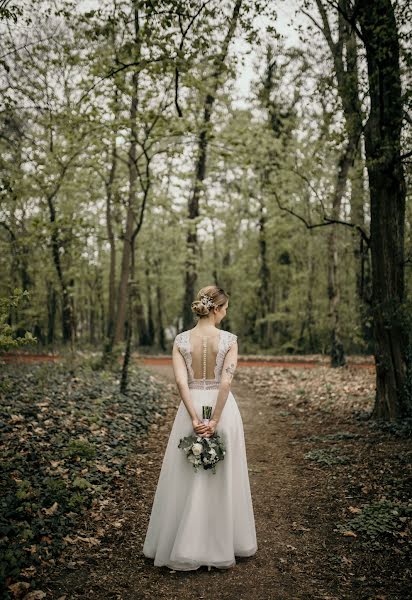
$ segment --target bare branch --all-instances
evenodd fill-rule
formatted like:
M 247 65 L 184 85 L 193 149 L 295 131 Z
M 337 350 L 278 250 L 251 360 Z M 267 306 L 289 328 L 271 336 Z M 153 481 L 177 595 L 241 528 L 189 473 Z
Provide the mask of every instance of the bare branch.
M 328 17 L 327 13 L 323 4 L 322 0 L 316 0 L 316 4 L 317 6 L 322 20 L 323 26 L 322 30 L 326 39 L 333 56 L 336 52 L 336 45 L 333 39 Z
M 351 15 L 344 11 L 340 5 L 335 3 L 331 0 L 325 0 L 328 4 L 341 14 L 344 18 L 351 26 L 361 40 L 365 43 L 365 40 L 360 29 L 357 27 L 356 20 L 358 10 L 358 6 L 357 4 L 353 7 L 353 11 Z
M 195 21 L 200 14 L 211 0 L 207 0 L 207 1 L 203 3 L 195 14 L 193 15 L 185 29 L 183 27 L 182 21 L 182 17 L 179 13 L 178 17 L 179 27 L 182 35 L 179 46 L 179 54 L 182 53 L 185 40 L 189 32 Z M 176 62 L 175 73 L 175 104 L 178 115 L 181 119 L 183 116 L 183 114 L 179 104 L 179 83 L 180 73 Z
M 289 208 L 281 205 L 278 196 L 277 192 L 273 190 L 276 201 L 280 209 L 294 216 L 304 223 L 307 229 L 313 229 L 319 227 L 327 226 L 333 224 L 340 224 L 348 226 L 354 228 L 358 231 L 369 248 L 370 244 L 370 238 L 367 234 L 362 228 L 362 227 L 356 224 L 330 218 L 326 216 L 323 217 L 325 222 L 310 224 L 306 219 Z
M 14 48 L 8 52 L 0 56 L 0 60 L 1 60 L 12 54 L 15 54 L 21 50 L 27 49 L 30 46 L 41 43 L 45 41 L 48 41 L 55 38 L 58 32 L 56 29 L 56 33 L 53 33 L 50 37 L 42 38 L 38 40 L 33 41 L 16 48 Z
M 318 30 L 319 30 L 325 35 L 324 29 L 323 28 L 316 20 L 312 15 L 303 9 L 301 9 L 301 12 L 307 16 L 312 22 Z
M 170 56 L 165 55 L 149 60 L 143 59 L 137 62 L 125 63 L 121 63 L 120 67 L 112 69 L 109 73 L 101 77 L 89 88 L 85 92 L 79 99 L 76 104 L 80 104 L 89 93 L 94 89 L 101 83 L 107 79 L 112 77 L 118 73 L 127 69 L 131 67 L 138 67 L 139 71 L 152 64 L 159 63 L 163 61 L 168 62 L 174 61 L 177 57 L 176 56 L 172 57 Z

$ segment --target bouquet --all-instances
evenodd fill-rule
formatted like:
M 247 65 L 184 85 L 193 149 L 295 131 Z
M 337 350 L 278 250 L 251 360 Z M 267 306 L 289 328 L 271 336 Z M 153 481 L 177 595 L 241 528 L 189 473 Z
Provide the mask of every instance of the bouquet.
M 205 470 L 212 469 L 213 473 L 216 473 L 216 465 L 220 460 L 224 460 L 225 452 L 225 448 L 224 443 L 218 433 L 215 432 L 211 437 L 207 437 L 192 435 L 180 439 L 178 447 L 183 449 L 188 459 L 193 465 L 196 472 L 202 466 Z M 202 410 L 203 422 L 208 424 L 211 414 L 212 407 L 203 405 Z

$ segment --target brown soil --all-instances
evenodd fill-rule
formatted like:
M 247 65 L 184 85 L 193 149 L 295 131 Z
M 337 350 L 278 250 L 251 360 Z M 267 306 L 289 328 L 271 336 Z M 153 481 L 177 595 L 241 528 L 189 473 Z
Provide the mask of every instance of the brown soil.
M 237 564 L 230 570 L 207 570 L 206 566 L 191 572 L 174 572 L 165 567 L 153 567 L 153 561 L 143 556 L 142 548 L 162 460 L 161 449 L 165 447 L 179 400 L 171 384 L 171 402 L 167 415 L 151 427 L 149 436 L 137 442 L 128 483 L 111 498 L 103 514 L 93 515 L 84 525 L 92 539 L 96 539 L 100 521 L 111 521 L 109 533 L 90 546 L 79 544 L 72 546 L 41 587 L 47 598 L 71 600 L 81 598 L 136 600 L 250 600 L 407 600 L 407 584 L 399 581 L 401 572 L 408 571 L 396 551 L 383 557 L 379 553 L 361 548 L 353 536 L 344 536 L 335 529 L 337 523 L 348 517 L 348 507 L 356 506 L 358 499 L 349 490 L 350 466 L 340 465 L 327 469 L 304 458 L 308 437 L 341 431 L 353 432 L 361 438 L 362 448 L 356 447 L 354 452 L 363 452 L 367 459 L 372 451 L 373 442 L 365 425 L 347 417 L 298 409 L 290 404 L 281 399 L 285 389 L 279 389 L 279 398 L 252 386 L 253 370 L 244 370 L 250 373 L 249 379 L 240 377 L 234 382 L 233 391 L 243 419 L 259 550 L 254 556 L 237 560 Z M 150 366 L 154 374 L 172 383 L 173 377 L 170 366 Z M 392 575 L 399 582 L 395 589 L 388 580 Z M 348 441 L 345 451 L 355 447 Z
M 257 366 L 268 367 L 293 367 L 312 368 L 319 367 L 321 363 L 318 361 L 311 361 L 307 360 L 303 361 L 297 360 L 286 360 L 284 359 L 276 361 L 268 359 L 269 360 L 251 360 L 249 359 L 245 360 L 239 359 L 237 363 L 237 367 L 252 367 Z M 172 365 L 172 360 L 168 357 L 144 357 L 139 360 L 145 365 Z M 362 368 L 375 369 L 374 364 L 369 362 L 360 362 L 356 363 L 348 363 L 348 366 L 356 368 Z
M 43 362 L 54 362 L 61 358 L 57 355 L 35 354 L 7 354 L 0 355 L 0 363 L 15 364 L 22 363 L 27 364 Z

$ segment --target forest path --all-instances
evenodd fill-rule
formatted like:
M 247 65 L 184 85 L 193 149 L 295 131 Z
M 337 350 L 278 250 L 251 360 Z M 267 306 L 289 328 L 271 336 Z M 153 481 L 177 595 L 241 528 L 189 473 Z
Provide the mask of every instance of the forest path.
M 271 393 L 260 385 L 250 368 L 251 379 L 245 380 L 239 371 L 238 380 L 234 379 L 232 390 L 242 415 L 257 535 L 258 549 L 254 557 L 236 558 L 236 565 L 229 570 L 201 567 L 197 571 L 174 572 L 165 567 L 154 567 L 153 560 L 145 557 L 142 550 L 165 447 L 180 399 L 175 388 L 172 369 L 169 365 L 146 366 L 154 376 L 170 384 L 171 402 L 166 414 L 151 426 L 147 436 L 137 440 L 127 484 L 112 495 L 99 518 L 110 524 L 97 546 L 87 549 L 77 547 L 71 560 L 64 557 L 42 588 L 52 600 L 72 600 L 80 598 L 103 600 L 250 600 L 334 600 L 371 598 L 369 584 L 350 557 L 353 538 L 344 538 L 333 530 L 350 501 L 338 471 L 323 469 L 304 458 L 308 438 L 335 432 L 343 423 L 332 415 L 311 414 L 302 408 L 295 409 L 286 398 L 293 392 L 279 384 Z M 90 519 L 84 523 L 91 537 L 98 526 Z M 357 427 L 345 422 L 346 430 Z
M 236 557 L 236 566 L 227 572 L 214 569 L 209 573 L 205 566 L 191 573 L 170 573 L 169 569 L 152 567 L 153 561 L 145 558 L 145 592 L 136 586 L 140 594 L 135 598 L 190 599 L 264 600 L 332 598 L 324 574 L 321 582 L 315 577 L 315 563 L 325 564 L 324 555 L 327 551 L 327 531 L 311 530 L 306 517 L 316 509 L 317 484 L 316 477 L 305 471 L 305 459 L 300 455 L 297 462 L 296 447 L 291 443 L 295 437 L 296 430 L 289 426 L 284 417 L 274 415 L 272 400 L 267 400 L 251 387 L 235 382 L 232 389 L 240 410 L 244 426 L 247 456 L 258 543 L 258 551 L 253 557 L 243 558 Z M 157 481 L 151 479 L 145 486 L 144 498 L 145 524 L 149 514 Z M 174 380 L 171 366 L 147 366 L 155 374 L 170 382 Z M 159 434 L 163 436 L 162 447 L 166 442 L 171 425 L 169 421 L 165 421 L 164 427 L 153 435 L 148 448 L 154 449 Z M 157 465 L 156 472 L 160 470 L 162 456 L 153 455 Z M 140 538 L 139 543 L 143 544 L 144 538 Z
M 307 556 L 306 567 L 302 564 L 303 554 L 307 555 L 307 550 L 296 552 L 303 539 L 301 527 L 307 527 L 305 513 L 308 509 L 305 496 L 302 504 L 302 480 L 295 463 L 295 459 L 289 430 L 285 430 L 285 419 L 274 417 L 269 404 L 252 389 L 234 382 L 232 389 L 240 410 L 244 426 L 248 464 L 258 543 L 258 551 L 254 556 L 243 559 L 236 557 L 237 565 L 227 572 L 213 569 L 209 573 L 205 567 L 191 574 L 177 573 L 171 575 L 167 569 L 162 570 L 161 586 L 163 595 L 157 596 L 166 599 L 179 598 L 229 599 L 247 600 L 251 598 L 262 600 L 275 600 L 318 597 L 318 586 L 310 582 L 311 556 Z M 147 581 L 150 592 L 141 598 L 152 598 L 159 589 L 159 573 L 153 577 L 153 571 Z M 170 381 L 174 381 L 172 369 L 167 366 L 150 366 L 153 372 Z M 316 546 L 323 552 L 322 541 L 318 534 L 309 542 L 308 530 L 305 534 L 305 545 Z M 154 486 L 146 497 L 145 515 L 150 514 Z M 150 570 L 153 561 L 144 559 Z M 171 429 L 168 422 L 165 434 Z
M 312 368 L 316 368 L 322 365 L 327 367 L 330 362 L 330 358 L 326 355 L 289 355 L 291 356 L 273 357 L 268 356 L 262 359 L 245 356 L 246 357 L 239 356 L 237 367 L 271 367 Z M 17 353 L 5 353 L 0 356 L 0 364 L 27 364 L 47 362 L 55 362 L 61 359 L 60 354 L 35 354 L 24 352 Z M 146 366 L 166 365 L 171 366 L 172 362 L 171 356 L 145 355 L 134 353 L 133 357 L 136 363 L 140 363 Z M 374 368 L 374 362 L 371 357 L 356 356 L 347 358 L 347 364 L 352 368 Z

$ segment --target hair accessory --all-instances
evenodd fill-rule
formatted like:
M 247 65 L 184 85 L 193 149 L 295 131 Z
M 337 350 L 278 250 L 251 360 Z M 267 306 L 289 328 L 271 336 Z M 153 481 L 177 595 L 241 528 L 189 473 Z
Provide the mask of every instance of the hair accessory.
M 204 294 L 200 296 L 200 300 L 202 304 L 206 306 L 208 308 L 214 307 L 215 305 L 212 298 L 209 296 Z

